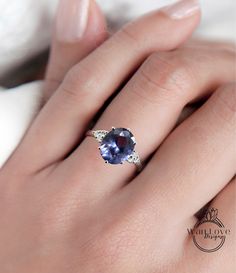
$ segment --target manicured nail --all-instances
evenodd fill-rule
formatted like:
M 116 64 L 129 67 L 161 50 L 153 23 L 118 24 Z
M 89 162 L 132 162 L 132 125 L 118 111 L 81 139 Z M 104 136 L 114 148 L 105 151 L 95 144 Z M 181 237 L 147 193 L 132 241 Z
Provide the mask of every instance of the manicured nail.
M 56 29 L 57 39 L 63 42 L 75 42 L 81 39 L 83 36 L 87 26 L 89 10 L 89 0 L 60 0 L 60 1 L 57 14 L 56 23 Z
M 179 1 L 171 5 L 167 6 L 163 8 L 162 9 L 163 12 L 173 19 L 175 19 L 177 20 L 192 16 L 193 15 L 198 12 L 200 8 L 200 4 L 198 0 L 181 0 L 183 1 Z

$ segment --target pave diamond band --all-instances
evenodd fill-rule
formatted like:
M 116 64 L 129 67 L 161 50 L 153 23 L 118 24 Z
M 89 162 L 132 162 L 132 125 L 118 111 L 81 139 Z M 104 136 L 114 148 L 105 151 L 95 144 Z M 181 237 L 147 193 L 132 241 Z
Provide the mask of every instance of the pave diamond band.
M 115 128 L 113 127 L 111 131 L 102 130 L 98 130 L 88 131 L 86 135 L 94 137 L 100 144 L 99 149 L 102 157 L 106 163 L 113 164 L 122 164 L 125 162 L 132 163 L 136 165 L 138 171 L 141 171 L 142 167 L 141 161 L 139 155 L 134 149 L 136 144 L 136 140 L 130 130 L 125 128 Z

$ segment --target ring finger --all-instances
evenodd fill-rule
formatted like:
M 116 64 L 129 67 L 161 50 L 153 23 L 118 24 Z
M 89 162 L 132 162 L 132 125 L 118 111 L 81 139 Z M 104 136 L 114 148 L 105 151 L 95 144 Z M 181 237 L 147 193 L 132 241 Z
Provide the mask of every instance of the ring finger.
M 234 62 L 231 55 L 211 50 L 212 51 L 201 49 L 197 51 L 177 50 L 172 52 L 155 54 L 151 55 L 127 85 L 113 101 L 106 110 L 94 129 L 101 129 L 110 130 L 112 126 L 119 127 L 130 128 L 134 134 L 138 143 L 137 149 L 142 159 L 146 159 L 158 147 L 174 126 L 184 106 L 189 102 L 198 97 L 205 95 L 225 82 L 234 80 Z M 95 140 L 87 137 L 74 154 L 64 162 L 65 172 L 76 177 L 83 170 L 92 175 L 85 180 L 85 187 L 96 187 L 104 191 L 111 191 L 122 185 L 132 177 L 134 170 L 129 164 L 114 166 L 106 165 L 101 158 L 97 149 Z M 98 183 L 94 176 L 94 173 L 89 171 L 91 167 L 96 169 L 99 174 L 99 179 L 103 183 Z M 198 61 L 207 55 L 204 62 Z

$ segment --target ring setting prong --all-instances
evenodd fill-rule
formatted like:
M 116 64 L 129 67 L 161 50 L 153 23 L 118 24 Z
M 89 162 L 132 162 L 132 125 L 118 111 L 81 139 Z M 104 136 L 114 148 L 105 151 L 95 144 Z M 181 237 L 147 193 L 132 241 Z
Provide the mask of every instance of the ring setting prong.
M 123 165 L 125 162 L 132 163 L 136 165 L 140 172 L 142 165 L 139 156 L 135 150 L 136 141 L 134 136 L 130 130 L 130 128 L 126 129 L 127 128 L 120 128 L 112 127 L 111 131 L 101 130 L 97 130 L 89 132 L 86 135 L 95 137 L 100 144 L 98 148 L 103 159 L 106 164 L 119 164 Z

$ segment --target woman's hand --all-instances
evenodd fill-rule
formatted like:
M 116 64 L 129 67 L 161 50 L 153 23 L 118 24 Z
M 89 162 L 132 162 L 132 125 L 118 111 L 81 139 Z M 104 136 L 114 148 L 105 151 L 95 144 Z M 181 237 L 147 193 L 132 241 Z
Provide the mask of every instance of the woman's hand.
M 100 9 L 94 0 L 60 0 L 60 1 L 54 26 L 50 58 L 45 79 L 44 92 L 44 101 L 47 101 L 53 93 L 59 86 L 62 82 L 66 74 L 74 65 L 80 61 L 96 48 L 109 36 L 106 27 L 106 21 Z
M 0 173 L 0 205 L 2 213 L 0 220 L 0 258 L 1 270 L 5 273 L 26 272 L 92 273 L 194 272 L 205 272 L 206 268 L 212 272 L 223 271 L 217 266 L 224 261 L 224 272 L 231 272 L 233 264 L 234 233 L 220 251 L 207 255 L 194 247 L 186 230 L 196 223 L 195 213 L 217 195 L 212 204 L 221 211 L 223 223 L 234 232 L 236 227 L 233 218 L 235 214 L 234 199 L 236 181 L 229 182 L 235 174 L 235 110 L 236 106 L 235 85 L 226 83 L 234 80 L 234 65 L 235 52 L 226 46 L 200 42 L 175 49 L 186 40 L 199 21 L 199 10 L 196 5 L 187 8 L 178 5 L 148 15 L 125 27 L 70 70 L 62 84 L 42 110 L 17 149 Z M 137 149 L 144 161 L 154 154 L 142 173 L 137 176 L 131 164 L 113 166 L 105 164 L 98 154 L 96 140 L 84 137 L 85 131 L 94 116 L 114 91 L 118 89 L 132 73 L 133 76 L 108 106 L 94 128 L 110 130 L 111 126 L 131 128 L 138 142 Z M 171 133 L 182 110 L 187 103 L 211 96 L 203 106 Z

